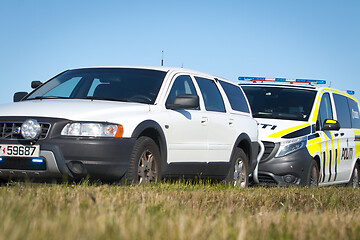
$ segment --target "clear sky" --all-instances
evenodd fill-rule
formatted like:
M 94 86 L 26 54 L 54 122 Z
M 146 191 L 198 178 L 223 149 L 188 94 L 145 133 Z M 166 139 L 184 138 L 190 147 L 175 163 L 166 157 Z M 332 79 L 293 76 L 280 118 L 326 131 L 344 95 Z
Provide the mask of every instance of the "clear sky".
M 0 103 L 12 102 L 13 93 L 17 91 L 31 91 L 30 84 L 33 80 L 45 81 L 66 69 L 86 66 L 113 65 L 142 65 L 159 66 L 161 62 L 161 51 L 164 50 L 164 66 L 188 68 L 224 77 L 236 83 L 238 76 L 253 76 L 325 79 L 332 87 L 342 90 L 351 89 L 356 91 L 355 98 L 360 99 L 360 0 L 207 0 L 155 1 L 139 0 L 0 0 L 0 78 L 1 86 Z

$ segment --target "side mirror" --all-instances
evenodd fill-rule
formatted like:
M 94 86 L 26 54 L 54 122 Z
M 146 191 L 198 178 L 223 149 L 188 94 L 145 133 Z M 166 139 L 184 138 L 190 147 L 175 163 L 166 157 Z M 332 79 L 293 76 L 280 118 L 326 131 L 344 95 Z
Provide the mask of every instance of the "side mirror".
M 329 119 L 326 119 L 324 122 L 322 130 L 325 131 L 338 131 L 340 128 L 340 123 L 338 121 Z
M 166 108 L 174 110 L 177 109 L 194 109 L 199 107 L 199 97 L 198 95 L 190 94 L 182 94 L 175 97 L 173 104 L 168 104 L 167 103 Z
M 13 97 L 13 101 L 16 102 L 18 102 L 22 100 L 28 93 L 26 92 L 16 92 Z
M 40 81 L 32 81 L 31 84 L 31 88 L 35 89 L 41 85 L 42 85 L 42 82 Z

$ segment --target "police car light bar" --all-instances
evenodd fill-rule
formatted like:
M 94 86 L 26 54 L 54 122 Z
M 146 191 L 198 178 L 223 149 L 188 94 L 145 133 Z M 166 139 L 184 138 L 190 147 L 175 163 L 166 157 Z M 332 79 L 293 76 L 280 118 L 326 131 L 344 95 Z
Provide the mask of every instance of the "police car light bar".
M 291 83 L 299 83 L 318 84 L 326 84 L 326 82 L 325 80 L 321 80 L 303 79 L 296 79 L 278 78 L 274 78 L 256 77 L 239 77 L 238 80 L 246 81 L 261 82 L 272 82 Z

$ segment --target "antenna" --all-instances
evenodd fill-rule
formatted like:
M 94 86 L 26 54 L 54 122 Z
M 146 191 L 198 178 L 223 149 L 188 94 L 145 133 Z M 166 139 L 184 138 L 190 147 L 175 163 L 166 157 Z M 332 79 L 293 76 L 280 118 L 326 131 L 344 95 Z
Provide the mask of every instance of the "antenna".
M 161 66 L 163 66 L 164 62 L 164 51 L 162 49 L 162 57 L 161 62 Z

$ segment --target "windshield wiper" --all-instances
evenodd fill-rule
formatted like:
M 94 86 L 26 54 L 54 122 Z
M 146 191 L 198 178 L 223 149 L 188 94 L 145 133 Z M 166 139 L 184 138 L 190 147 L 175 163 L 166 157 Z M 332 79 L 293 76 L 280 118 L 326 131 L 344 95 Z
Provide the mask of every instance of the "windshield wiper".
M 70 99 L 69 97 L 53 96 L 36 96 L 38 97 L 28 98 L 24 100 L 32 100 L 41 99 L 39 100 L 46 99 Z
M 75 99 L 85 99 L 96 100 L 100 100 L 113 101 L 128 102 L 128 100 L 124 99 L 118 99 L 108 98 L 100 97 L 89 96 L 85 97 L 80 97 Z

